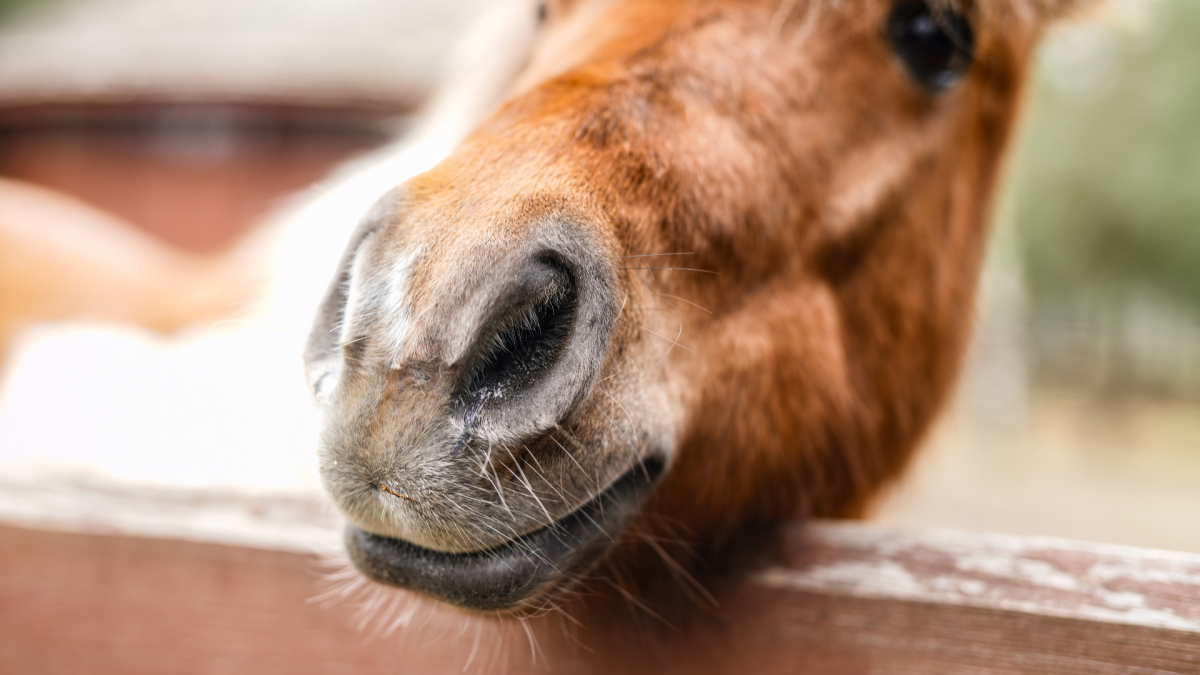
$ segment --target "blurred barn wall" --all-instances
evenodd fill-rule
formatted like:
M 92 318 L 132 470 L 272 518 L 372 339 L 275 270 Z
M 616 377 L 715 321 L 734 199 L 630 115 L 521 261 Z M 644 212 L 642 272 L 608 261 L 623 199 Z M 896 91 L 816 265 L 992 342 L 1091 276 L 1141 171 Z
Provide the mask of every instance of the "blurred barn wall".
M 194 253 L 215 253 L 227 250 L 282 199 L 322 178 L 332 167 L 402 131 L 407 119 L 439 79 L 450 44 L 484 2 L 471 0 L 430 3 L 417 0 L 53 0 L 12 6 L 0 28 L 0 174 L 60 190 L 122 217 L 164 241 Z

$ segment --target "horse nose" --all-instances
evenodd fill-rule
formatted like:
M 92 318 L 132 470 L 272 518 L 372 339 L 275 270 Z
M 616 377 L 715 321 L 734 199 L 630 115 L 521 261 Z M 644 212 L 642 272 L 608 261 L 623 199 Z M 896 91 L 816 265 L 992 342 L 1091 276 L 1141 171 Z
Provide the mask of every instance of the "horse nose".
M 569 350 L 572 332 L 579 329 L 576 322 L 580 288 L 568 265 L 552 254 L 543 254 L 530 261 L 504 284 L 504 289 L 494 301 L 477 333 L 463 369 L 463 376 L 454 398 L 456 405 L 462 409 L 465 427 L 470 431 L 489 415 L 494 418 L 537 393 L 546 395 L 546 384 L 554 379 L 554 371 Z
M 502 442 L 517 441 L 553 428 L 585 399 L 601 367 L 613 323 L 611 290 L 597 276 L 586 258 L 557 250 L 541 250 L 488 282 L 500 288 L 482 316 L 462 363 L 459 380 L 451 399 L 466 432 Z

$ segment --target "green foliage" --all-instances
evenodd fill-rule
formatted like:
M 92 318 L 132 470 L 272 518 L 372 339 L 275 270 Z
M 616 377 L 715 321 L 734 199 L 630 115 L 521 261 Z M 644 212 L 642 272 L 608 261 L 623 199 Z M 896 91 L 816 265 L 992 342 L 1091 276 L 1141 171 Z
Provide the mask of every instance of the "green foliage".
M 45 4 L 45 0 L 40 1 L 38 0 L 0 0 L 0 23 L 5 21 L 25 10 L 30 9 Z
M 1043 69 L 1035 86 L 1033 110 L 1015 168 L 1015 218 L 1035 314 L 1103 300 L 1117 305 L 1148 292 L 1200 314 L 1200 3 L 1195 0 L 1164 0 L 1158 36 L 1126 35 L 1093 60 L 1112 59 L 1112 74 L 1089 95 L 1069 95 L 1071 70 L 1057 73 Z M 1076 72 L 1086 75 L 1090 64 L 1085 58 Z

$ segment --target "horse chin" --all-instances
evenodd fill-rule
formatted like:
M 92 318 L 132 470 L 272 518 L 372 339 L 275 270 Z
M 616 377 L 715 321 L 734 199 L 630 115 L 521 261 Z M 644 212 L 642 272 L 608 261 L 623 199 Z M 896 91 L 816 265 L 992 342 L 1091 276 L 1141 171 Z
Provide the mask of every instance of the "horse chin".
M 663 471 L 664 462 L 650 458 L 629 470 L 599 494 L 559 520 L 488 549 L 463 553 L 440 552 L 402 540 L 370 533 L 348 524 L 343 537 L 352 562 L 364 575 L 380 583 L 417 591 L 437 600 L 468 610 L 516 615 L 533 613 L 595 564 L 607 553 L 636 514 Z

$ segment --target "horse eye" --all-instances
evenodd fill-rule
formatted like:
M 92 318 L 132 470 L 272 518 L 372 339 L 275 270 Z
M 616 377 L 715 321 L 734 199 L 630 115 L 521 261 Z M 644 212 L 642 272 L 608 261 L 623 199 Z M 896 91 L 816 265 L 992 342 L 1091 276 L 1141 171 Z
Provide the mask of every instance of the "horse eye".
M 900 0 L 894 4 L 887 20 L 886 31 L 891 47 L 903 62 L 910 75 L 924 87 L 936 91 L 949 89 L 961 80 L 971 65 L 974 47 L 974 37 L 969 23 L 962 15 L 949 9 L 932 9 L 925 0 Z

